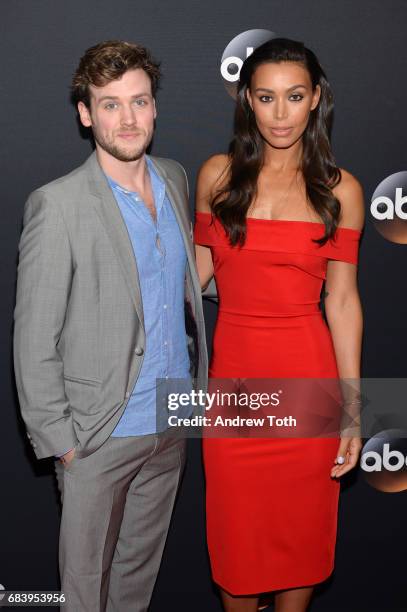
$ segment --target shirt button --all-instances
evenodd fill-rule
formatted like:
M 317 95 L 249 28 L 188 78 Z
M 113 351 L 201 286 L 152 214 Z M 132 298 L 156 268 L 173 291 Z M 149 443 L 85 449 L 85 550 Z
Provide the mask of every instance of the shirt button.
M 164 304 L 163 308 L 164 307 L 165 310 L 167 308 L 167 304 Z
M 142 347 L 136 347 L 134 351 L 137 356 L 139 356 L 143 355 L 144 351 Z
M 130 397 L 130 393 L 128 390 L 125 395 L 126 398 L 129 398 Z
M 164 341 L 164 344 L 165 346 L 169 344 L 168 343 L 167 341 Z

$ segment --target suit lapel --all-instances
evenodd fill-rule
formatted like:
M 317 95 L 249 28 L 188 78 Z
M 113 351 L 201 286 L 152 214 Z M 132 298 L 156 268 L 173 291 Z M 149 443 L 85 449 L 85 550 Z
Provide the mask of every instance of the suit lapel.
M 150 157 L 156 171 L 165 182 L 167 195 L 177 220 L 183 239 L 186 251 L 191 274 L 193 275 L 195 271 L 195 256 L 192 241 L 192 226 L 186 210 L 182 203 L 183 198 L 176 184 L 160 165 L 156 158 Z
M 133 303 L 142 326 L 144 327 L 144 320 L 142 302 L 137 265 L 129 235 L 118 205 L 94 152 L 85 164 L 88 164 L 91 178 L 91 189 L 96 198 L 93 203 L 95 209 L 109 237 L 114 251 L 117 257 Z

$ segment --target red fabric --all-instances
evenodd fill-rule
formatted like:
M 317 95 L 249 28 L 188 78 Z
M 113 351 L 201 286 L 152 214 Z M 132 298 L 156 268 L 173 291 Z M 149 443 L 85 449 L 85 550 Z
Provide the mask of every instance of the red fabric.
M 202 441 L 206 483 L 207 535 L 213 578 L 225 590 L 235 595 L 251 594 L 314 584 L 325 580 L 333 570 L 336 535 L 339 483 L 329 477 L 338 446 L 338 438 L 287 438 L 207 438 Z M 360 230 L 338 228 L 335 239 L 321 247 L 311 240 L 323 236 L 324 227 L 318 223 L 295 221 L 247 219 L 247 241 L 242 248 L 230 246 L 222 225 L 209 214 L 197 212 L 194 234 L 195 243 L 211 247 L 219 299 L 219 310 L 215 330 L 209 376 L 213 378 L 309 378 L 337 378 L 338 372 L 331 335 L 318 306 L 329 258 L 357 264 Z

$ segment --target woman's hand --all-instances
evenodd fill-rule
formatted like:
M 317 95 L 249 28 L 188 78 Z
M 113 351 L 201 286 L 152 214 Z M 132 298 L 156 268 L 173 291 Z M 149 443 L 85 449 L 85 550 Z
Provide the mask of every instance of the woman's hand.
M 338 478 L 348 472 L 355 467 L 358 461 L 362 445 L 362 441 L 360 437 L 342 437 L 339 446 L 337 456 L 335 460 L 335 465 L 331 471 L 331 477 Z M 338 458 L 343 456 L 344 460 L 343 464 L 338 463 Z

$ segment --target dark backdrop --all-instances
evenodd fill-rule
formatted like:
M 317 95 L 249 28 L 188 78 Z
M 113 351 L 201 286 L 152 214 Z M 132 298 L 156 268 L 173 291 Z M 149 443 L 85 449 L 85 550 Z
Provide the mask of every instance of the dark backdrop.
M 19 419 L 11 363 L 11 336 L 14 301 L 16 256 L 24 201 L 31 190 L 77 167 L 90 154 L 90 142 L 81 138 L 68 97 L 70 78 L 84 49 L 103 39 L 120 38 L 146 44 L 161 61 L 165 77 L 158 101 L 159 115 L 152 153 L 177 159 L 187 168 L 193 193 L 196 171 L 203 160 L 215 152 L 224 151 L 230 138 L 233 102 L 224 89 L 219 70 L 221 54 L 230 40 L 239 33 L 254 28 L 265 28 L 284 36 L 304 40 L 319 56 L 329 76 L 336 98 L 336 116 L 333 140 L 338 163 L 356 175 L 364 186 L 367 203 L 380 180 L 395 172 L 406 169 L 406 78 L 405 25 L 407 21 L 407 3 L 403 0 L 309 0 L 259 0 L 179 1 L 89 0 L 1 0 L 0 73 L 1 101 L 0 124 L 2 188 L 1 207 L 1 318 L 1 433 L 0 582 L 8 589 L 58 589 L 56 563 L 59 508 L 50 461 L 36 462 Z M 336 567 L 333 577 L 319 589 L 312 611 L 383 612 L 407 610 L 405 586 L 406 493 L 385 494 L 368 487 L 360 473 L 344 479 L 341 501 Z M 365 318 L 363 376 L 406 377 L 405 348 L 407 341 L 405 270 L 407 247 L 386 241 L 376 231 L 368 215 L 361 249 L 359 278 Z M 199 442 L 190 440 L 189 462 L 150 610 L 220 611 L 219 603 L 211 584 L 205 544 L 203 501 L 203 481 Z M 217 306 L 205 303 L 209 342 Z

